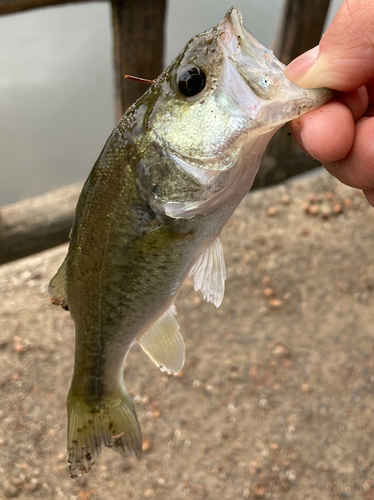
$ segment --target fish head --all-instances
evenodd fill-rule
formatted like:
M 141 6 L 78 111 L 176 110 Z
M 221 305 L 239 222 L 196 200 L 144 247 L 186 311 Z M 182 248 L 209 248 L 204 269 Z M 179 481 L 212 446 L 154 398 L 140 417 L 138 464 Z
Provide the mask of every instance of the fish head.
M 245 185 L 240 191 L 240 196 L 251 187 L 264 149 L 275 131 L 286 122 L 324 103 L 333 95 L 328 89 L 304 89 L 290 82 L 284 75 L 284 65 L 243 26 L 242 15 L 236 7 L 232 7 L 217 26 L 193 38 L 181 53 L 160 76 L 142 100 L 144 111 L 143 131 L 146 129 L 154 149 L 158 149 L 180 175 L 191 179 L 190 194 L 182 181 L 183 189 L 176 190 L 177 182 L 169 184 L 163 167 L 163 177 L 151 181 L 159 187 L 157 197 L 166 205 L 166 215 L 177 217 L 188 217 L 213 210 L 219 202 L 227 202 L 228 195 L 233 196 L 238 184 Z M 217 193 L 225 190 L 225 197 L 217 198 Z M 149 178 L 149 165 L 146 169 Z M 241 179 L 237 179 L 240 170 Z M 210 203 L 212 196 L 215 203 Z

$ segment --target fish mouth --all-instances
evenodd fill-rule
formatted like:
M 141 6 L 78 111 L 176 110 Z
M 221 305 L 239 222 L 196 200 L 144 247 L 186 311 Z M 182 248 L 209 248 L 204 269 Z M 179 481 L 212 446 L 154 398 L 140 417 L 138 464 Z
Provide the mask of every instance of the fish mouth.
M 262 45 L 244 26 L 241 12 L 234 6 L 229 10 L 221 23 L 217 26 L 219 43 L 226 57 L 225 58 L 222 82 L 227 93 L 245 110 L 248 117 L 252 122 L 251 129 L 258 128 L 265 129 L 280 125 L 306 112 L 316 108 L 328 101 L 335 93 L 329 89 L 305 89 L 289 81 L 284 75 L 285 66 L 274 56 L 273 52 Z
M 278 95 L 282 87 L 285 78 L 283 72 L 285 66 L 276 59 L 271 50 L 266 48 L 250 33 L 246 29 L 243 24 L 243 20 L 241 12 L 235 7 L 231 7 L 223 20 L 218 26 L 220 41 L 230 62 L 234 65 L 245 82 L 251 89 L 257 97 L 266 100 L 272 99 Z

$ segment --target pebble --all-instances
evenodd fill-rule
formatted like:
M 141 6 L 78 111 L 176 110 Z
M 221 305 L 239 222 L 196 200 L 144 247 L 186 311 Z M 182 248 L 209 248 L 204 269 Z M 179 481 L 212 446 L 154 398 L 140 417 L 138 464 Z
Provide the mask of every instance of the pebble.
M 274 290 L 271 288 L 267 287 L 266 289 L 265 287 L 264 293 L 263 291 L 264 296 L 268 298 L 274 296 L 275 294 Z
M 271 216 L 273 216 L 277 214 L 278 210 L 276 207 L 269 207 L 267 211 L 267 214 Z
M 243 490 L 243 497 L 246 498 L 250 498 L 250 490 L 247 488 Z
M 302 210 L 306 212 L 310 211 L 309 210 L 309 206 L 310 207 L 309 203 L 304 202 L 301 206 Z
M 282 302 L 281 300 L 277 298 L 272 298 L 274 299 L 269 300 L 269 306 L 273 308 L 277 308 L 281 307 L 283 303 Z
M 322 218 L 327 219 L 332 215 L 332 213 L 330 209 L 326 205 L 322 205 L 321 210 L 321 214 Z
M 291 352 L 290 349 L 283 344 L 281 343 L 277 343 L 274 347 L 272 352 L 274 353 L 272 354 L 280 358 L 286 358 L 291 356 Z
M 290 197 L 288 195 L 284 195 L 282 198 L 282 200 L 281 200 L 283 204 L 289 204 L 290 202 Z
M 302 203 L 302 209 L 307 213 L 314 216 L 320 215 L 323 219 L 327 219 L 334 215 L 339 215 L 344 211 L 344 207 L 349 208 L 351 207 L 351 200 L 348 198 L 346 198 L 342 201 L 334 201 L 335 197 L 334 193 L 328 192 L 325 196 L 325 203 L 322 198 L 318 198 L 314 195 L 309 195 L 308 200 L 310 201 Z
M 93 491 L 85 490 L 86 489 L 81 489 L 78 494 L 77 498 L 80 500 L 91 500 L 92 497 L 94 493 Z
M 367 492 L 371 489 L 370 482 L 366 481 L 365 481 L 362 486 L 362 488 L 363 488 L 365 492 Z
M 24 351 L 24 347 L 22 343 L 18 342 L 15 342 L 13 346 L 14 350 L 18 353 L 22 353 Z
M 237 410 L 236 409 L 234 405 L 232 404 L 228 404 L 228 406 L 227 407 L 230 413 L 236 413 Z
M 145 452 L 150 451 L 152 448 L 151 442 L 147 439 L 144 439 L 143 437 L 142 446 L 142 451 Z
M 319 212 L 319 207 L 316 205 L 313 205 L 309 206 L 307 211 L 312 215 L 317 215 Z
M 340 215 L 343 211 L 343 207 L 341 203 L 335 203 L 333 208 L 333 212 L 338 215 L 339 213 Z
M 349 198 L 345 198 L 343 201 L 344 204 L 347 209 L 350 209 L 352 204 L 351 200 Z
M 267 408 L 269 403 L 267 399 L 265 398 L 267 397 L 263 397 L 259 400 L 259 404 L 260 408 Z
M 287 470 L 286 473 L 286 478 L 291 484 L 295 484 L 296 482 L 296 475 L 295 471 L 291 470 Z
M 252 460 L 249 464 L 252 469 L 255 469 L 256 472 L 262 471 L 261 470 L 263 466 L 261 462 L 257 460 Z
M 151 498 L 153 496 L 154 492 L 151 488 L 149 488 L 145 490 L 143 494 L 144 498 Z
M 259 484 L 258 484 L 254 486 L 253 493 L 253 497 L 256 498 L 263 498 L 265 495 L 265 488 L 263 485 Z
M 152 415 L 154 419 L 155 418 L 157 419 L 161 417 L 161 411 L 158 409 L 156 409 L 152 411 Z
M 40 485 L 36 478 L 31 478 L 30 482 L 28 482 L 24 485 L 23 489 L 28 492 L 31 493 L 35 492 L 36 491 L 40 488 Z

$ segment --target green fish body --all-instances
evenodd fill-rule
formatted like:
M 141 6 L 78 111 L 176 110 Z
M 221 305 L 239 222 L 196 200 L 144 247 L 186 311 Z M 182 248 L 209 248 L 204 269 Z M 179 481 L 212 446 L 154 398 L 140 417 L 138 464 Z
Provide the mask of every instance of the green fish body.
M 178 373 L 184 364 L 184 344 L 175 316 L 174 301 L 183 282 L 188 275 L 194 278 L 195 290 L 201 290 L 205 299 L 219 306 L 224 296 L 225 267 L 219 235 L 222 228 L 252 184 L 265 148 L 275 131 L 285 122 L 324 103 L 332 94 L 325 89 L 301 89 L 284 78 L 284 66 L 243 27 L 240 12 L 233 6 L 219 25 L 193 38 L 177 58 L 160 76 L 146 93 L 124 115 L 108 140 L 83 188 L 77 207 L 67 256 L 50 285 L 52 301 L 68 308 L 76 325 L 76 345 L 74 374 L 68 398 L 68 460 L 72 477 L 88 471 L 96 461 L 103 444 L 121 453 L 137 455 L 141 452 L 141 432 L 134 408 L 126 391 L 123 379 L 124 360 L 133 343 L 137 342 L 159 367 L 169 373 Z

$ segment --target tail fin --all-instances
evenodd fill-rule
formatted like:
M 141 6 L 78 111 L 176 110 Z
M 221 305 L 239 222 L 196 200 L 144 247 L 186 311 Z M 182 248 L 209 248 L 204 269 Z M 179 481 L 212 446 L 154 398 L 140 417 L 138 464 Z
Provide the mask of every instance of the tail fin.
M 102 444 L 122 454 L 139 456 L 141 452 L 141 431 L 133 405 L 129 397 L 124 393 L 123 395 L 105 399 L 91 406 L 86 402 L 75 398 L 69 395 L 68 400 L 68 455 L 69 471 L 72 478 L 76 478 L 80 474 L 84 474 L 91 469 L 100 453 Z

